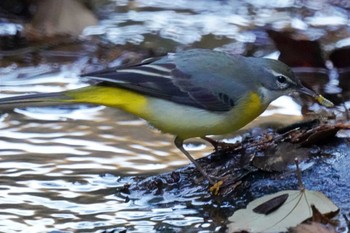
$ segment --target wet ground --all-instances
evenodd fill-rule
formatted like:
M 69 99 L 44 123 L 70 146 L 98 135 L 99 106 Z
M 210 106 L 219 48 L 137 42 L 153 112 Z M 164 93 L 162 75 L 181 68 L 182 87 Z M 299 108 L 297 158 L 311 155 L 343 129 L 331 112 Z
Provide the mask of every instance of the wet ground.
M 68 107 L 36 108 L 18 109 L 0 114 L 0 232 L 118 232 L 122 231 L 133 232 L 223 232 L 227 223 L 227 218 L 235 208 L 242 207 L 251 199 L 271 191 L 295 187 L 293 173 L 256 173 L 254 183 L 241 190 L 238 197 L 234 195 L 220 199 L 212 199 L 205 186 L 192 184 L 185 189 L 174 186 L 169 192 L 162 193 L 138 191 L 124 193 L 124 183 L 135 184 L 134 174 L 143 177 L 172 171 L 189 163 L 173 145 L 173 137 L 153 130 L 143 121 L 117 110 L 98 106 L 77 105 Z M 111 1 L 99 11 L 102 18 L 99 25 L 85 29 L 82 39 L 56 38 L 55 42 L 25 43 L 0 52 L 0 98 L 24 93 L 61 91 L 87 85 L 79 77 L 80 73 L 117 65 L 124 62 L 189 47 L 213 48 L 246 55 L 278 57 L 277 48 L 284 44 L 270 34 L 268 30 L 296 32 L 292 38 L 316 42 L 322 51 L 316 57 L 321 64 L 311 66 L 289 63 L 315 89 L 322 92 L 338 104 L 336 114 L 343 115 L 342 103 L 348 106 L 348 71 L 339 58 L 333 61 L 338 67 L 330 65 L 329 58 L 337 50 L 349 45 L 349 6 L 344 3 L 321 1 L 308 1 L 296 4 L 292 1 L 275 1 L 268 4 L 264 1 L 246 1 L 237 3 L 229 1 L 138 1 Z M 350 199 L 347 195 L 349 175 L 347 171 L 349 147 L 346 139 L 329 143 L 323 154 L 304 167 L 303 174 L 305 185 L 323 192 L 342 208 L 342 214 L 348 215 Z M 294 102 L 289 96 L 279 100 L 260 118 L 247 128 L 285 125 L 301 119 L 299 97 Z M 213 148 L 194 138 L 186 148 L 198 158 L 211 153 Z M 0 27 L 2 35 L 14 35 L 20 25 L 2 20 Z M 320 106 L 303 101 L 303 113 L 320 110 Z M 224 138 L 233 141 L 241 138 L 242 131 Z M 287 54 L 300 54 L 295 45 Z M 302 47 L 302 50 L 311 51 L 311 47 Z M 185 169 L 181 172 L 195 172 Z

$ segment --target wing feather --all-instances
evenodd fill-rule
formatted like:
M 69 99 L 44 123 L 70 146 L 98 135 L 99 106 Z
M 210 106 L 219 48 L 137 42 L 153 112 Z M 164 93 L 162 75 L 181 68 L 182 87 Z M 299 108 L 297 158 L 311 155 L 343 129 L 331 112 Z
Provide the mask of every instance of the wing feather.
M 231 99 L 226 95 L 222 93 L 216 93 L 211 90 L 209 85 L 207 88 L 196 85 L 193 81 L 192 76 L 197 74 L 185 73 L 178 68 L 175 61 L 171 59 L 159 60 L 153 60 L 132 66 L 118 68 L 114 68 L 98 72 L 86 74 L 84 76 L 91 80 L 98 81 L 96 85 L 107 86 L 116 86 L 138 92 L 153 97 L 169 100 L 177 103 L 207 110 L 220 112 L 224 111 L 228 111 L 235 105 L 235 101 Z

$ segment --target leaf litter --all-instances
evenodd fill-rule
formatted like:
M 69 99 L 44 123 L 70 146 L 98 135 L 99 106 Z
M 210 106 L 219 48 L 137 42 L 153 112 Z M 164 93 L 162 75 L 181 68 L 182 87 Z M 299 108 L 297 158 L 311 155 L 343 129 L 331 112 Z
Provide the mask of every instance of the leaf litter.
M 263 196 L 250 202 L 246 208 L 236 211 L 229 219 L 228 232 L 236 232 L 247 231 L 253 233 L 263 233 L 286 232 L 289 228 L 294 227 L 306 220 L 311 218 L 315 222 L 330 223 L 331 221 L 326 216 L 334 217 L 339 212 L 339 208 L 328 198 L 323 193 L 316 191 L 307 190 L 302 182 L 301 173 L 298 160 L 296 158 L 296 171 L 298 178 L 299 186 L 299 190 L 286 190 Z

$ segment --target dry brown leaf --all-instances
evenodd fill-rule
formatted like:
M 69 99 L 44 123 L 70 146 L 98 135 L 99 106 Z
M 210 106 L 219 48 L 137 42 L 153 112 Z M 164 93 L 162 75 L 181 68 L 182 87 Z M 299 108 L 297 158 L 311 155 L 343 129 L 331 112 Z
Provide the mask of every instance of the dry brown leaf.
M 300 224 L 297 226 L 289 229 L 288 233 L 336 233 L 335 229 L 334 228 L 330 226 L 326 226 L 316 222 L 312 222 L 311 224 Z

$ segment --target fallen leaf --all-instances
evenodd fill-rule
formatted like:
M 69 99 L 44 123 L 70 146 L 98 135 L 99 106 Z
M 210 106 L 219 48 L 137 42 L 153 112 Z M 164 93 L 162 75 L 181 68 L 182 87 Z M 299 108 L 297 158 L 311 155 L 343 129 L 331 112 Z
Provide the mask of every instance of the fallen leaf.
M 331 218 L 333 218 L 335 216 L 334 213 L 331 213 L 327 215 L 323 214 L 313 205 L 311 205 L 312 213 L 312 222 L 315 222 L 323 224 L 329 224 L 336 225 L 336 221 L 331 220 Z
M 312 222 L 311 224 L 300 224 L 297 226 L 290 229 L 289 230 L 288 232 L 291 233 L 336 233 L 335 229 L 334 228 L 330 226 L 326 226 L 316 222 Z
M 230 223 L 228 226 L 229 232 L 247 231 L 251 233 L 258 232 L 260 233 L 279 232 L 287 231 L 289 227 L 293 227 L 312 217 L 311 205 L 315 205 L 322 214 L 326 214 L 339 211 L 337 206 L 321 192 L 303 189 L 301 190 L 287 190 L 264 196 L 249 203 L 246 209 L 241 209 L 235 212 L 229 219 Z M 288 197 L 284 204 L 274 211 L 269 214 L 262 214 L 256 213 L 252 210 L 272 199 L 287 193 Z
M 296 38 L 298 35 L 270 30 L 267 31 L 274 42 L 277 48 L 281 52 L 279 59 L 291 67 L 309 67 L 326 68 L 322 50 L 319 41 L 312 41 L 308 38 L 300 38 Z
M 300 144 L 303 146 L 310 146 L 316 144 L 320 144 L 326 140 L 329 140 L 330 138 L 334 138 L 334 137 L 337 133 L 339 130 L 339 128 L 335 126 L 333 127 L 327 127 L 321 128 L 309 136 L 305 141 Z
M 287 170 L 288 166 L 294 163 L 296 156 L 301 161 L 305 160 L 309 158 L 309 149 L 305 148 L 301 148 L 298 144 L 289 143 L 287 142 L 283 142 L 275 146 L 270 148 L 266 150 L 264 156 L 257 156 L 253 158 L 252 163 L 254 166 L 264 171 L 276 171 L 281 172 Z

